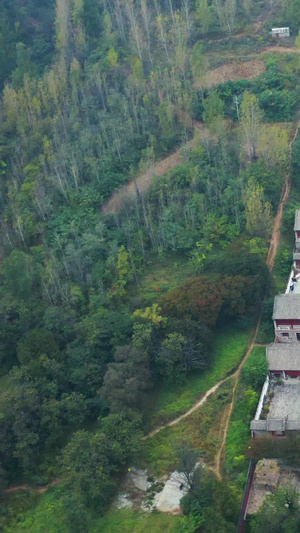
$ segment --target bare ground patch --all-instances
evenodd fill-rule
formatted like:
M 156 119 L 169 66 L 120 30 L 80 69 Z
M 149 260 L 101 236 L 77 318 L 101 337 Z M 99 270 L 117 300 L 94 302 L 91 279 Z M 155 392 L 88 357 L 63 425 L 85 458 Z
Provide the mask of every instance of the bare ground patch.
M 155 177 L 161 176 L 180 164 L 182 160 L 181 157 L 184 150 L 189 150 L 199 143 L 199 138 L 197 135 L 169 156 L 151 166 L 146 172 L 132 180 L 130 182 L 114 192 L 111 197 L 102 207 L 102 213 L 106 215 L 109 214 L 115 214 L 119 211 L 126 200 L 132 200 L 137 197 L 137 194 L 141 194 L 148 190 Z M 201 122 L 196 122 L 195 120 L 194 125 L 195 129 L 200 137 L 205 134 L 206 130 Z
M 235 81 L 241 79 L 253 79 L 260 75 L 266 68 L 264 62 L 260 60 L 250 60 L 252 61 L 240 62 L 234 62 L 227 64 L 221 66 L 210 71 L 205 75 L 204 82 L 204 86 L 208 87 L 229 81 Z

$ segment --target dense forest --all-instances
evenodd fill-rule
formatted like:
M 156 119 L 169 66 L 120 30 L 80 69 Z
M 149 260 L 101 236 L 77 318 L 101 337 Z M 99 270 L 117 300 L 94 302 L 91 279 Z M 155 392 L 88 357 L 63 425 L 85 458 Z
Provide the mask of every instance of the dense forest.
M 299 60 L 295 54 L 270 54 L 265 57 L 265 71 L 255 79 L 231 81 L 210 87 L 204 82 L 207 71 L 218 66 L 221 59 L 208 55 L 215 38 L 223 39 L 225 52 L 234 49 L 234 36 L 260 17 L 266 20 L 262 38 L 249 35 L 244 38 L 245 51 L 268 44 L 270 23 L 289 25 L 296 35 L 300 26 L 300 0 L 270 1 L 266 7 L 256 0 L 56 0 L 0 0 L 0 86 L 1 90 L 0 159 L 0 243 L 0 376 L 0 489 L 19 483 L 42 484 L 59 479 L 50 503 L 62 519 L 60 531 L 96 531 L 94 524 L 107 508 L 129 461 L 143 461 L 143 443 L 150 398 L 159 387 L 178 386 L 212 365 L 212 342 L 219 328 L 233 323 L 242 330 L 252 324 L 271 283 L 265 259 L 273 218 L 277 208 L 285 175 L 290 169 L 289 138 L 299 106 L 300 93 Z M 182 522 L 178 522 L 176 531 L 214 531 L 216 516 L 223 532 L 235 531 L 240 494 L 205 473 L 199 487 L 185 499 Z M 154 180 L 147 191 L 124 202 L 117 214 L 104 214 L 103 207 L 114 191 L 139 175 L 182 145 L 180 165 Z M 186 272 L 179 283 L 143 290 L 143 275 L 164 260 L 174 270 L 183 262 Z M 4 497 L 0 517 L 4 531 L 46 531 L 28 520 L 26 505 L 16 515 Z M 295 188 L 300 164 L 300 141 L 295 142 L 292 157 Z M 283 270 L 290 261 L 282 255 Z

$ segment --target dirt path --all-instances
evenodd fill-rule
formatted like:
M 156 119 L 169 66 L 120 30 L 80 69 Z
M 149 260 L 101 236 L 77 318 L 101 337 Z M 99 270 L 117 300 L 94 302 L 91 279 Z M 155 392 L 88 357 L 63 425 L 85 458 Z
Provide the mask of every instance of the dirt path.
M 222 480 L 221 465 L 223 454 L 225 448 L 229 425 L 235 402 L 235 397 L 236 391 L 238 384 L 241 371 L 244 365 L 248 359 L 255 345 L 255 342 L 260 325 L 261 321 L 261 315 L 260 315 L 257 322 L 256 326 L 253 332 L 250 337 L 248 347 L 246 353 L 241 362 L 237 370 L 230 377 L 234 378 L 234 383 L 233 385 L 231 402 L 228 409 L 226 418 L 223 421 L 223 437 L 218 451 L 215 457 L 214 465 L 211 469 L 215 474 L 218 479 Z
M 232 398 L 228 412 L 226 421 L 224 425 L 224 432 L 221 444 L 215 458 L 213 471 L 220 480 L 222 478 L 221 469 L 221 462 L 225 448 L 229 425 L 235 402 L 235 397 L 241 371 L 251 352 L 254 347 L 261 321 L 261 315 L 260 313 L 252 338 L 245 356 L 239 366 L 238 370 L 233 374 L 234 382 L 232 393 Z M 281 198 L 274 221 L 267 259 L 267 265 L 270 272 L 272 272 L 280 240 L 280 230 L 282 222 L 283 211 L 289 196 L 291 184 L 291 175 L 290 172 L 285 176 L 285 181 L 282 191 Z M 294 135 L 289 146 L 289 156 L 291 160 L 292 147 L 297 137 L 300 124 L 300 120 L 299 120 L 296 127 Z
M 185 413 L 172 421 L 155 429 L 143 438 L 146 439 L 152 437 L 165 428 L 176 425 L 189 416 L 203 405 L 206 401 L 223 383 L 232 378 L 234 379 L 231 402 L 228 408 L 225 420 L 223 418 L 223 437 L 218 451 L 215 457 L 214 466 L 210 468 L 215 474 L 218 479 L 222 479 L 221 467 L 222 459 L 225 448 L 229 425 L 235 402 L 235 397 L 241 371 L 255 346 L 261 346 L 260 344 L 256 344 L 256 340 L 261 321 L 261 314 L 258 319 L 255 327 L 250 337 L 247 350 L 237 369 L 227 377 L 219 382 L 206 392 L 204 396 L 190 409 Z M 290 173 L 285 176 L 285 180 L 276 216 L 274 220 L 267 259 L 267 265 L 271 273 L 272 272 L 280 240 L 280 230 L 282 222 L 282 218 L 285 205 L 288 199 L 291 184 Z M 296 139 L 300 125 L 300 119 L 297 124 L 295 132 L 289 146 L 290 158 L 293 144 Z
M 147 171 L 131 181 L 120 189 L 115 191 L 107 202 L 103 205 L 101 210 L 104 215 L 118 213 L 126 199 L 134 198 L 136 194 L 145 192 L 150 186 L 154 176 L 161 176 L 181 163 L 181 156 L 184 150 L 189 149 L 196 145 L 196 144 L 199 139 L 197 135 L 178 149 L 172 154 L 151 166 Z M 193 123 L 195 130 L 203 132 L 207 130 L 202 123 L 198 121 L 194 121 Z
M 211 395 L 215 393 L 221 385 L 230 379 L 234 379 L 231 402 L 226 412 L 226 416 L 223 420 L 222 428 L 223 436 L 220 446 L 215 458 L 213 467 L 210 467 L 218 479 L 222 479 L 221 467 L 222 459 L 226 443 L 229 425 L 235 402 L 235 396 L 241 371 L 245 363 L 249 357 L 254 346 L 266 346 L 264 345 L 255 343 L 261 320 L 260 315 L 255 328 L 250 336 L 247 350 L 237 369 L 208 390 L 200 400 L 191 408 L 185 413 L 173 420 L 153 430 L 144 437 L 145 440 L 154 436 L 163 429 L 177 425 L 179 423 L 201 407 Z M 290 174 L 287 173 L 277 213 L 274 221 L 267 260 L 267 264 L 271 273 L 274 266 L 275 259 L 280 239 L 280 229 L 282 221 L 283 211 L 289 195 L 291 183 L 290 180 Z M 17 485 L 4 490 L 4 493 L 12 493 L 21 490 L 30 490 L 38 494 L 44 494 L 50 487 L 58 484 L 59 480 L 55 479 L 50 482 L 49 485 L 36 487 L 28 485 Z M 173 162 L 175 164 L 176 158 L 180 162 L 180 153 L 182 149 L 176 152 L 167 158 L 166 166 L 172 169 Z M 292 149 L 293 144 L 296 139 L 300 125 L 299 119 L 292 141 L 290 143 L 290 158 Z M 162 170 L 162 166 L 166 159 L 155 166 L 161 169 L 161 175 L 167 170 Z M 201 129 L 202 123 L 197 123 L 196 127 Z M 194 140 L 187 143 L 191 146 Z
M 59 479 L 53 479 L 49 484 L 44 486 L 40 486 L 22 485 L 16 485 L 9 488 L 3 491 L 3 492 L 7 494 L 16 492 L 20 490 L 29 491 L 29 490 L 37 494 L 42 494 L 46 492 L 50 487 L 55 486 L 59 483 Z
M 144 437 L 144 440 L 152 437 L 167 427 L 171 427 L 176 425 L 186 418 L 190 416 L 194 412 L 200 408 L 212 394 L 216 392 L 221 385 L 230 379 L 235 378 L 240 372 L 243 365 L 248 358 L 252 350 L 255 345 L 255 341 L 260 323 L 259 321 L 256 327 L 254 332 L 250 336 L 248 345 L 247 350 L 244 356 L 237 369 L 232 373 L 218 382 L 206 392 L 202 398 L 191 408 L 186 412 L 175 419 L 163 425 L 156 428 L 149 433 Z
M 267 260 L 267 264 L 271 273 L 272 269 L 273 270 L 275 259 L 277 252 L 280 239 L 280 229 L 282 221 L 283 211 L 286 203 L 289 196 L 291 184 L 291 179 L 290 173 L 286 175 L 285 181 L 282 192 L 281 199 L 279 204 L 277 213 L 274 221 L 272 234 L 270 242 Z M 292 147 L 297 137 L 298 132 L 300 124 L 299 120 L 293 137 L 290 143 L 289 150 L 289 156 L 291 160 Z
M 285 53 L 296 53 L 296 54 L 300 53 L 300 49 L 299 51 L 297 48 L 278 46 L 279 45 L 272 46 L 271 44 L 270 46 L 266 46 L 258 55 L 260 55 L 266 52 Z
M 101 210 L 104 215 L 113 214 L 117 214 L 120 210 L 125 200 L 134 198 L 137 193 L 145 192 L 150 186 L 154 176 L 161 176 L 178 165 L 180 164 L 183 151 L 196 145 L 198 138 L 196 136 L 170 155 L 155 164 L 145 172 L 114 192 L 108 201 L 104 203 Z M 208 78 L 210 75 L 214 79 L 216 72 L 222 71 L 227 68 L 231 73 L 228 79 L 238 79 L 246 73 L 239 75 L 238 73 L 248 65 L 254 65 L 256 62 L 257 74 L 263 70 L 260 65 L 261 61 L 256 61 L 252 61 L 237 63 L 235 68 L 236 74 L 232 73 L 232 63 L 226 64 L 207 73 Z M 284 53 L 299 53 L 300 51 L 294 48 L 283 47 L 277 45 L 273 46 L 267 46 L 260 52 L 251 56 L 258 59 L 260 55 L 267 52 Z M 207 131 L 203 124 L 194 120 L 194 128 L 203 132 Z M 223 81 L 223 78 L 217 78 L 216 83 Z M 254 77 L 249 75 L 248 78 Z
M 228 409 L 226 418 L 223 422 L 223 438 L 215 458 L 214 465 L 211 469 L 220 480 L 222 478 L 221 471 L 221 462 L 226 443 L 230 419 L 233 411 L 235 400 L 235 395 L 241 371 L 251 352 L 254 346 L 264 346 L 255 342 L 260 324 L 261 317 L 259 317 L 257 324 L 253 333 L 250 337 L 248 347 L 245 355 L 236 371 L 220 381 L 208 390 L 200 400 L 191 408 L 185 413 L 181 415 L 177 418 L 155 429 L 145 436 L 144 440 L 154 436 L 163 429 L 167 427 L 171 427 L 179 423 L 201 407 L 211 395 L 215 393 L 221 385 L 230 379 L 234 377 L 234 384 L 232 392 L 232 399 Z M 118 212 L 125 198 L 135 195 L 137 191 L 142 192 L 148 189 L 154 175 L 160 176 L 167 172 L 171 169 L 180 164 L 181 156 L 183 150 L 193 147 L 196 143 L 198 139 L 194 137 L 187 143 L 172 154 L 152 167 L 143 174 L 114 193 L 110 199 L 103 206 L 101 211 L 105 214 L 114 214 Z M 274 222 L 267 260 L 267 264 L 271 272 L 273 269 L 280 239 L 280 229 L 282 221 L 283 211 L 289 195 L 291 183 L 290 180 L 290 173 L 286 177 L 277 213 Z M 50 482 L 49 485 L 36 487 L 28 485 L 19 485 L 13 486 L 3 491 L 5 493 L 11 493 L 21 490 L 30 490 L 38 494 L 44 494 L 50 487 L 58 484 L 59 480 L 55 479 Z M 278 46 L 268 46 L 261 53 L 269 51 L 285 53 L 300 53 L 298 50 L 291 48 L 285 48 Z M 293 144 L 296 139 L 300 125 L 299 119 L 292 141 L 290 143 L 290 158 Z M 203 132 L 207 131 L 202 122 L 195 121 L 194 128 Z
M 214 392 L 224 383 L 233 376 L 229 376 L 219 381 L 216 385 L 215 385 L 209 389 L 199 401 L 191 408 L 185 413 L 181 415 L 177 418 L 153 430 L 144 437 L 144 441 L 149 438 L 152 437 L 158 433 L 163 429 L 173 426 L 177 424 L 183 420 L 188 417 L 194 412 L 199 409 Z

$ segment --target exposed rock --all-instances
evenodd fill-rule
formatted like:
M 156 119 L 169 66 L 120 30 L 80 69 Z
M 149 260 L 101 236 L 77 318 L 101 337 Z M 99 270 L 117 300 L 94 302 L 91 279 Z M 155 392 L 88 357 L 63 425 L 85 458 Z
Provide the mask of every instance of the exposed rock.
M 181 498 L 186 494 L 188 490 L 185 479 L 184 474 L 177 472 L 173 472 L 163 488 L 162 492 L 158 493 L 155 497 L 154 501 L 154 505 L 158 511 L 173 514 L 181 514 L 180 503 Z

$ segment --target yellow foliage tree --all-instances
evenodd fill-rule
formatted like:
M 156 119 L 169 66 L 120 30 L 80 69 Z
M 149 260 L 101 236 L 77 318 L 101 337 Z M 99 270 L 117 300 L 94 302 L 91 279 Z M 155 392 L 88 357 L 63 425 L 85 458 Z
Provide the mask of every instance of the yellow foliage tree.
M 111 47 L 108 52 L 107 55 L 107 59 L 109 63 L 112 67 L 116 67 L 119 65 L 118 60 L 118 54 L 114 48 L 115 47 Z
M 289 145 L 288 140 L 288 135 L 286 130 L 276 125 L 272 126 L 262 126 L 259 131 L 257 152 L 264 161 L 267 167 L 271 169 L 279 169 L 284 170 L 287 164 L 288 160 Z
M 271 207 L 270 203 L 264 201 L 264 192 L 262 187 L 251 180 L 248 185 L 244 193 L 246 224 L 246 228 L 249 234 L 255 236 L 268 238 L 270 234 L 272 226 Z
M 124 246 L 122 245 L 119 250 L 118 255 L 116 269 L 118 274 L 118 278 L 116 282 L 113 286 L 111 293 L 111 297 L 122 297 L 126 295 L 126 291 L 125 288 L 128 282 L 132 277 L 132 270 L 130 262 L 130 254 L 126 250 Z
M 134 312 L 133 314 L 133 318 L 138 318 L 143 320 L 147 322 L 150 322 L 156 325 L 162 324 L 160 325 L 166 324 L 167 320 L 167 319 L 160 314 L 161 312 L 161 308 L 157 305 L 159 304 L 154 304 L 150 307 L 147 307 L 143 309 L 139 309 Z

